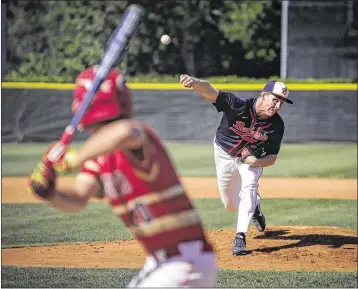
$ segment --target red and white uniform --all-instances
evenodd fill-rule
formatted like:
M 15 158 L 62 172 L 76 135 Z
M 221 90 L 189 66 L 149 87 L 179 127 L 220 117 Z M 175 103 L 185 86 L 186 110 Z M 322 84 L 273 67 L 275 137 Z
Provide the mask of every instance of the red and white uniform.
M 200 218 L 189 200 L 166 151 L 158 138 L 150 128 L 143 126 L 147 138 L 142 153 L 142 163 L 135 156 L 136 152 L 130 153 L 119 150 L 86 163 L 83 171 L 100 178 L 106 195 L 115 214 L 119 216 L 131 232 L 145 248 L 149 255 L 142 270 L 130 283 L 128 287 L 212 287 L 216 285 L 217 271 L 215 256 L 211 246 L 206 239 Z

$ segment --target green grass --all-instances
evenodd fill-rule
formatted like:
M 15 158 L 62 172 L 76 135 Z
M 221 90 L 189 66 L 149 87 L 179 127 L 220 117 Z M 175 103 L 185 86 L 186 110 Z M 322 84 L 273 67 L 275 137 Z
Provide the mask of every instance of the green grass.
M 28 245 L 77 242 L 105 241 L 131 238 L 121 221 L 114 215 L 106 203 L 90 203 L 84 211 L 76 214 L 69 214 L 54 209 L 45 204 L 2 204 L 2 248 L 8 247 Z M 356 201 L 344 200 L 289 199 L 265 199 L 262 203 L 262 208 L 266 216 L 268 226 L 281 225 L 316 226 L 333 226 L 357 229 L 357 209 Z M 195 200 L 195 205 L 198 209 L 206 229 L 234 228 L 236 224 L 236 214 L 227 212 L 219 199 Z
M 132 238 L 121 222 L 113 213 L 105 202 L 101 203 L 90 203 L 82 213 L 70 214 L 58 211 L 45 204 L 2 204 L 2 248 L 27 245 L 38 245 L 77 242 L 106 241 Z M 264 176 L 277 177 L 324 177 L 357 178 L 357 151 L 356 144 L 306 144 L 302 145 L 284 144 L 276 165 L 265 169 Z M 1 287 L 14 288 L 102 288 L 125 287 L 138 269 L 87 269 L 2 266 Z M 304 226 L 333 226 L 357 229 L 357 205 L 355 200 L 293 199 L 264 199 L 262 205 L 269 226 L 279 225 Z M 220 270 L 217 287 L 258 288 L 307 288 L 357 288 L 357 274 L 340 272 L 258 271 Z M 215 176 L 212 145 L 168 144 L 168 148 L 179 171 L 182 176 Z M 27 175 L 35 164 L 39 161 L 46 148 L 47 144 L 2 144 L 2 176 L 18 176 Z M 220 199 L 201 199 L 194 201 L 206 229 L 234 228 L 236 224 L 236 214 L 225 211 Z M 355 243 L 356 239 L 350 240 L 346 241 Z
M 338 178 L 357 178 L 357 144 L 283 144 L 279 157 L 275 165 L 264 169 L 263 177 L 315 177 Z M 177 168 L 181 176 L 215 176 L 215 171 L 213 155 L 213 148 L 211 144 L 176 144 L 168 143 L 167 147 Z M 40 159 L 47 146 L 46 144 L 7 144 L 2 144 L 2 176 L 22 176 L 28 174 Z
M 316 177 L 339 178 L 357 178 L 357 144 L 283 144 L 277 161 L 275 165 L 264 169 L 263 177 Z M 215 176 L 215 169 L 213 157 L 213 149 L 212 145 L 169 144 L 168 148 L 181 175 L 186 176 Z
M 2 287 L 11 288 L 92 288 L 122 288 L 126 286 L 138 269 L 93 269 L 55 268 L 47 267 L 43 268 L 39 267 L 24 267 L 6 266 L 1 268 Z
M 22 267 L 4 266 L 1 271 L 2 275 L 2 287 L 11 288 L 122 288 L 126 286 L 133 275 L 137 273 L 139 269 L 91 269 L 57 268 L 40 268 Z M 275 271 L 260 271 L 220 270 L 218 278 L 217 287 L 254 288 L 275 288 L 279 287 L 284 288 L 357 288 L 357 274 L 353 273 L 335 272 L 317 272 L 285 271 L 281 272 Z

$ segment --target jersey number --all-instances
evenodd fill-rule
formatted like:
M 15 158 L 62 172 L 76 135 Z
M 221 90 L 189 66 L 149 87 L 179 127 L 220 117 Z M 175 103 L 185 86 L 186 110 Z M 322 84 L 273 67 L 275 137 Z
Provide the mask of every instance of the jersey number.
M 153 218 L 148 208 L 145 204 L 139 202 L 137 203 L 136 203 L 132 211 L 131 212 L 130 218 L 133 225 L 137 225 L 144 222 L 145 223 L 146 223 L 150 222 Z

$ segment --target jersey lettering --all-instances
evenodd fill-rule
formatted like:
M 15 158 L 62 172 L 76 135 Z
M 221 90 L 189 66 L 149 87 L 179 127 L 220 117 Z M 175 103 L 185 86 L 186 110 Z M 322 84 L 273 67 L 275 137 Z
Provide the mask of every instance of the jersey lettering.
M 133 210 L 131 211 L 130 218 L 133 225 L 138 225 L 144 222 L 145 223 L 146 223 L 150 222 L 153 218 L 151 213 L 146 205 L 140 202 L 137 202 L 134 206 Z
M 126 177 L 118 170 L 116 170 L 113 174 L 113 176 L 115 181 L 116 187 L 120 189 L 120 192 L 124 195 L 126 195 L 132 193 L 133 189 L 133 188 Z
M 268 138 L 266 134 L 262 134 L 257 131 L 252 130 L 252 128 L 249 128 L 245 127 L 245 123 L 241 121 L 236 121 L 236 123 L 232 125 L 234 126 L 229 128 L 237 134 L 243 137 L 247 137 L 248 136 L 260 141 L 266 141 Z
M 261 156 L 268 154 L 278 154 L 284 131 L 284 125 L 280 116 L 276 114 L 269 119 L 260 119 L 256 114 L 255 107 L 256 99 L 242 99 L 230 92 L 224 92 L 220 91 L 218 98 L 214 104 L 218 112 L 223 112 L 223 115 L 215 137 L 215 142 L 230 155 L 234 157 L 240 157 L 244 148 L 248 146 L 252 147 L 256 145 L 260 145 L 260 149 L 265 148 L 265 153 Z M 256 152 L 261 155 L 261 151 Z
M 132 186 L 130 184 L 125 176 L 118 170 L 117 170 L 113 172 L 113 174 L 109 173 L 105 173 L 101 175 L 102 182 L 103 182 L 105 192 L 109 199 L 115 199 L 122 195 L 130 194 L 133 190 Z
M 199 217 L 193 209 L 190 201 L 187 197 L 165 148 L 155 134 L 149 128 L 144 127 L 148 145 L 145 157 L 142 162 L 134 158 L 136 151 L 130 152 L 118 150 L 97 160 L 101 167 L 102 182 L 112 208 L 116 215 L 120 217 L 132 234 L 140 239 L 147 252 L 152 253 L 160 249 L 171 248 L 182 242 L 197 240 L 206 241 Z

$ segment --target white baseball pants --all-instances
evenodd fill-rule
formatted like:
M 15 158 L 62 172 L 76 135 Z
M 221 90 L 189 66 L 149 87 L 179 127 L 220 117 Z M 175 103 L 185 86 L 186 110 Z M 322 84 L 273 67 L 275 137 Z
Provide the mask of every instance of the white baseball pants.
M 142 270 L 131 281 L 127 287 L 216 287 L 217 273 L 216 258 L 213 252 L 202 252 L 201 247 L 202 245 L 200 241 L 194 241 L 192 242 L 185 242 L 178 245 L 181 255 L 175 256 L 162 261 L 160 261 L 152 256 L 148 256 Z
M 214 156 L 216 168 L 218 188 L 220 193 L 221 199 L 226 209 L 232 212 L 238 212 L 237 227 L 237 232 L 242 232 L 246 234 L 248 230 L 250 222 L 255 211 L 256 205 L 260 203 L 260 197 L 258 194 L 258 181 L 263 171 L 263 168 L 252 166 L 242 163 L 240 158 L 236 158 L 231 156 L 227 153 L 219 146 L 218 146 L 214 139 Z

